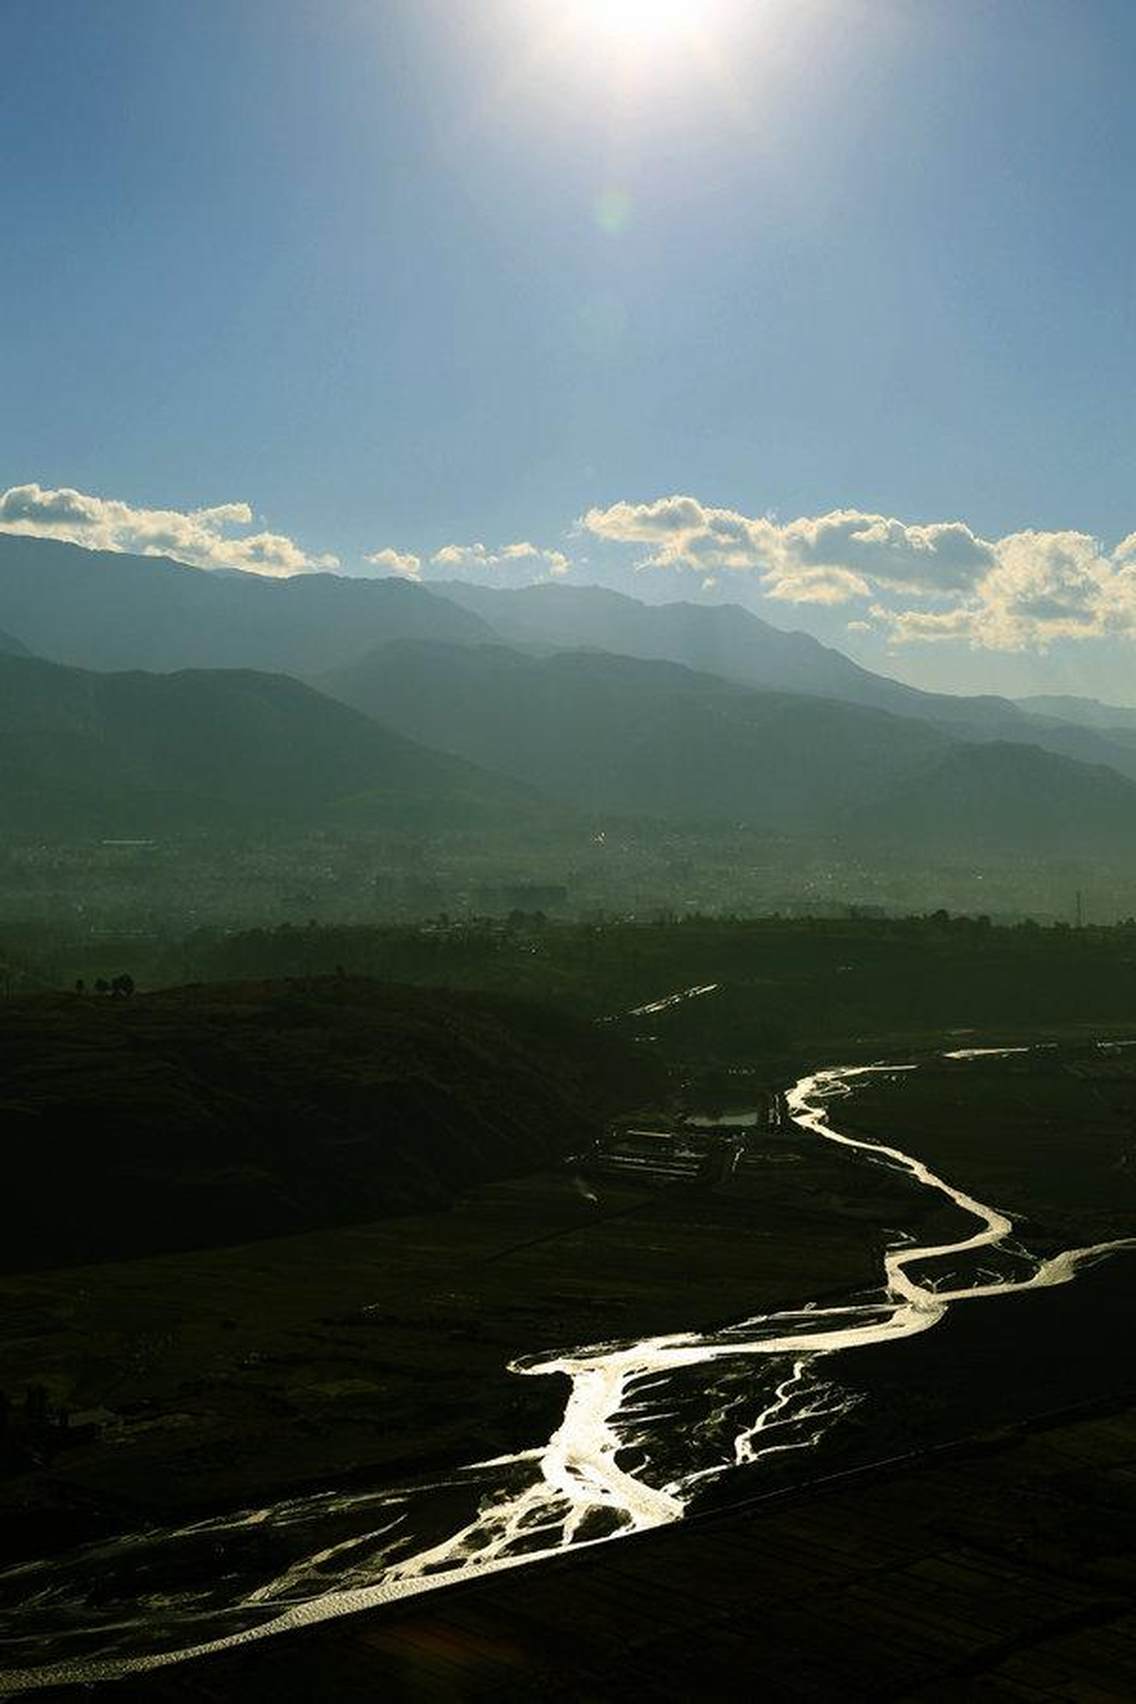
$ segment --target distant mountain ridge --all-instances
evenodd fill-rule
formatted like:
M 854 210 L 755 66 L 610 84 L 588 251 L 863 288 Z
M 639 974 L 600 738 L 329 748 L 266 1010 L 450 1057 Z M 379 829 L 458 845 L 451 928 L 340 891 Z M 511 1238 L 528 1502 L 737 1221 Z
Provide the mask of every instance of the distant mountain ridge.
M 1026 741 L 1081 762 L 1107 763 L 1136 779 L 1136 744 L 1117 729 L 1105 729 L 1067 715 L 1044 717 L 1007 699 L 928 693 L 869 671 L 806 633 L 781 631 L 739 605 L 647 604 L 603 588 L 542 584 L 516 590 L 443 582 L 426 587 L 398 577 L 363 579 L 321 572 L 280 579 L 249 573 L 197 569 L 166 559 L 93 551 L 55 541 L 0 534 L 0 627 L 36 655 L 77 667 L 111 671 L 246 668 L 311 677 L 349 666 L 376 646 L 404 639 L 470 645 L 500 642 L 537 651 L 593 649 L 646 660 L 667 661 L 749 687 L 831 698 L 941 725 L 963 738 Z
M 764 689 L 807 692 L 885 708 L 900 708 L 914 690 L 874 675 L 806 633 L 778 630 L 738 605 L 679 602 L 648 604 L 605 588 L 543 584 L 522 588 L 495 588 L 456 582 L 435 582 L 435 590 L 481 618 L 506 642 L 564 649 L 597 649 L 648 660 L 667 661 Z
M 543 584 L 522 588 L 496 588 L 438 581 L 433 588 L 480 617 L 509 643 L 565 649 L 593 648 L 639 658 L 673 662 L 759 689 L 807 693 L 929 719 L 979 721 L 987 714 L 1007 715 L 1024 726 L 1025 718 L 1012 701 L 992 696 L 959 696 L 929 693 L 868 670 L 808 633 L 778 629 L 740 605 L 673 602 L 652 605 L 604 588 Z
M 1039 748 L 993 741 L 954 747 L 876 799 L 848 815 L 847 831 L 912 852 L 995 854 L 1015 845 L 1022 851 L 1052 857 L 1075 857 L 1091 854 L 1129 858 L 1136 847 L 1133 837 L 1134 784 L 1107 767 L 1076 763 Z
M 1136 845 L 1128 826 L 1136 737 L 1026 710 L 1008 700 L 929 694 L 873 674 L 807 635 L 781 632 L 740 607 L 646 604 L 603 589 L 545 585 L 515 590 L 311 574 L 280 581 L 0 534 L 0 630 L 65 667 L 49 681 L 34 657 L 1 653 L 0 807 L 10 828 L 152 833 L 145 823 L 200 826 L 409 823 L 439 827 L 508 822 L 545 808 L 733 824 L 772 831 L 931 843 L 922 823 L 939 821 L 943 845 L 1126 857 Z M 333 690 L 339 705 L 284 673 Z M 973 755 L 985 743 L 1000 748 L 985 760 Z
M 1136 708 L 1112 705 L 1092 698 L 1063 695 L 1036 695 L 1015 700 L 1019 707 L 1029 715 L 1047 720 L 1060 720 L 1107 733 L 1111 736 L 1136 734 Z
M 680 820 L 726 821 L 788 834 L 815 830 L 832 820 L 833 810 L 949 747 L 948 735 L 926 724 L 811 696 L 754 692 L 674 664 L 618 657 L 599 652 L 563 652 L 536 658 L 501 647 L 456 647 L 404 641 L 377 650 L 361 663 L 321 679 L 321 688 L 415 740 L 483 764 L 588 810 Z
M 19 634 L 25 648 L 52 661 L 90 669 L 163 671 L 190 668 L 248 668 L 301 675 L 346 664 L 371 645 L 393 638 L 431 638 L 460 643 L 494 639 L 494 631 L 472 613 L 425 588 L 399 578 L 355 579 L 320 572 L 280 579 L 249 573 L 222 573 L 190 567 L 167 559 L 88 550 L 54 541 L 0 534 L 0 628 Z
M 992 695 L 968 696 L 927 692 L 869 671 L 807 633 L 777 630 L 740 605 L 648 604 L 603 588 L 545 584 L 520 589 L 488 588 L 443 581 L 434 588 L 482 618 L 506 641 L 538 648 L 594 648 L 640 658 L 671 661 L 757 689 L 811 694 L 935 723 L 966 739 L 1027 742 L 1085 763 L 1107 763 L 1136 779 L 1136 749 L 1112 730 L 1031 714 L 1012 700 Z

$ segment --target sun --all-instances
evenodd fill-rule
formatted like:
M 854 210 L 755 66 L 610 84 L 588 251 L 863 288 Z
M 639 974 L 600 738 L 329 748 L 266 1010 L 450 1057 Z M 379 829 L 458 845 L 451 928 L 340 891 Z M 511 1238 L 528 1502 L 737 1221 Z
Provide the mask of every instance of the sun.
M 575 80 L 589 78 L 593 87 L 609 89 L 624 115 L 651 92 L 683 79 L 693 88 L 697 74 L 726 81 L 726 45 L 734 33 L 730 26 L 741 0 L 513 0 L 517 18 L 530 43 L 523 57 L 531 81 L 540 69 Z
M 579 30 L 617 44 L 646 47 L 675 41 L 691 34 L 697 29 L 705 4 L 699 0 L 572 0 L 565 10 Z

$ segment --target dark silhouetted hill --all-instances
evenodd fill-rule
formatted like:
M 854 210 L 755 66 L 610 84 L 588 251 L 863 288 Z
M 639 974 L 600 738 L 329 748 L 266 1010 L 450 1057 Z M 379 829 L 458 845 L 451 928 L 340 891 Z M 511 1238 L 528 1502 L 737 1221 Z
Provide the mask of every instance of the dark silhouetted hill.
M 248 671 L 99 674 L 17 656 L 0 658 L 0 818 L 7 833 L 149 836 L 192 830 L 260 832 L 334 822 L 362 827 L 449 828 L 508 823 L 536 805 L 526 790 L 445 754 L 430 752 L 291 678 Z
M 536 1006 L 489 996 L 391 987 L 357 978 L 329 978 L 303 984 L 250 984 L 175 989 L 127 998 L 44 995 L 0 1005 L 0 1124 L 4 1145 L 6 1229 L 0 1261 L 8 1271 L 245 1241 L 442 1204 L 473 1184 L 538 1168 L 588 1143 L 605 1116 L 658 1088 L 657 1071 L 607 1031 Z
M 0 630 L 0 655 L 29 655 L 27 648 L 21 641 L 5 631 Z

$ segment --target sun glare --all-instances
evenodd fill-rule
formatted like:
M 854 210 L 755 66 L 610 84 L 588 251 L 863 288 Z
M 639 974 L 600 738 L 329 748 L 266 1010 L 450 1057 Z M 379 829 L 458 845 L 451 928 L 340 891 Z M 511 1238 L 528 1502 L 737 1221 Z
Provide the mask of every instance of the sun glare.
M 629 46 L 647 46 L 674 40 L 690 33 L 697 27 L 702 6 L 699 0 L 575 0 L 569 9 L 576 27 L 598 37 Z

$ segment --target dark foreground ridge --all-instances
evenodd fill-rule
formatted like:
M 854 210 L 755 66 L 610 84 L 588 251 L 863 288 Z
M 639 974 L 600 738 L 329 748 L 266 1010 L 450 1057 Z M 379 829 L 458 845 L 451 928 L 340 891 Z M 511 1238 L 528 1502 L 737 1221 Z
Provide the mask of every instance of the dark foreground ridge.
M 1114 1404 L 992 1433 L 879 1470 L 838 1476 L 812 1491 L 687 1523 L 549 1563 L 99 1688 L 107 1704 L 196 1704 L 204 1700 L 355 1701 L 370 1700 L 679 1699 L 759 1695 L 780 1700 L 1122 1700 L 1136 1695 L 1136 1526 L 1131 1519 L 1136 1406 Z M 69 1688 L 40 1693 L 46 1704 L 74 1704 L 91 1691 Z
M 184 988 L 122 998 L 94 994 L 48 995 L 6 1003 L 0 1016 L 0 1124 L 3 1128 L 8 1214 L 2 1266 L 14 1271 L 216 1246 L 445 1205 L 461 1189 L 547 1164 L 597 1135 L 605 1114 L 625 1102 L 629 1083 L 655 1081 L 618 1038 L 574 1018 L 499 996 L 401 988 L 343 975 L 295 982 Z

